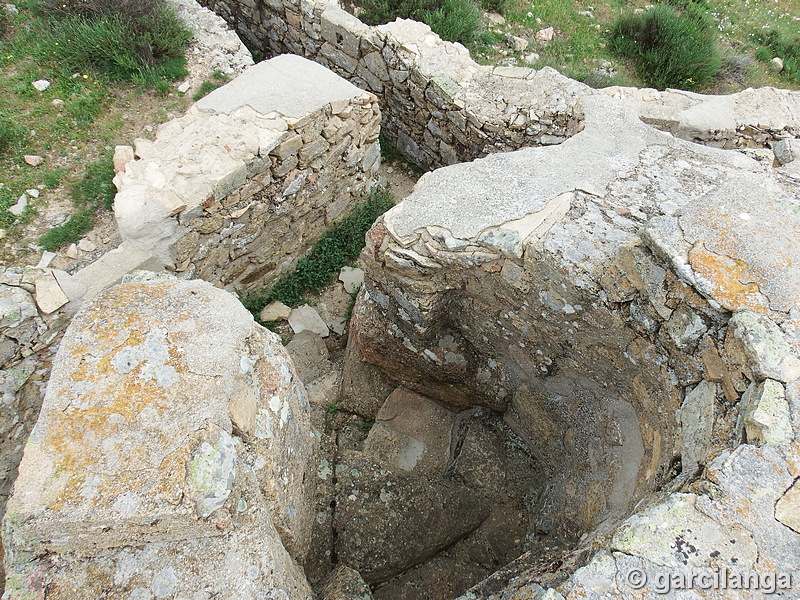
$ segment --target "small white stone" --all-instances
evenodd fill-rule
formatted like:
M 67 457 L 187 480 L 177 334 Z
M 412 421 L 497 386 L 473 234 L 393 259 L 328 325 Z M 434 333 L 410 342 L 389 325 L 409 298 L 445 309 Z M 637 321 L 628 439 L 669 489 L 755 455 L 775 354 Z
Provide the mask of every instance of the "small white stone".
M 44 269 L 48 268 L 54 258 L 55 258 L 56 254 L 48 251 L 44 251 L 40 260 L 36 267 L 40 269 Z
M 24 155 L 24 160 L 27 164 L 35 167 L 40 165 L 44 162 L 44 158 L 40 156 L 36 155 Z
M 42 92 L 49 88 L 51 84 L 49 81 L 43 79 L 32 82 L 32 86 L 39 91 Z
M 26 194 L 22 194 L 18 199 L 16 204 L 8 208 L 8 211 L 12 214 L 16 216 L 21 216 L 27 207 L 28 205 L 28 198 Z
M 784 68 L 784 60 L 779 57 L 775 57 L 769 61 L 769 69 L 776 73 L 781 73 Z
M 179 85 L 177 89 L 179 93 L 184 93 L 188 92 L 191 87 L 191 82 L 187 80 L 183 82 Z
M 27 195 L 33 198 L 38 198 L 40 194 L 39 190 L 35 188 L 31 188 L 26 190 L 25 191 Z
M 354 294 L 362 287 L 364 280 L 364 271 L 359 268 L 345 267 L 341 268 L 338 280 L 343 283 L 345 290 L 348 294 Z
M 51 105 L 59 110 L 62 110 L 65 104 L 65 102 L 61 99 L 56 98 L 51 101 Z
M 70 245 L 65 253 L 66 256 L 71 259 L 77 259 L 79 255 L 77 245 L 73 243 L 74 244 L 70 244 Z
M 291 311 L 289 318 L 289 323 L 292 329 L 296 334 L 307 330 L 317 334 L 324 338 L 329 336 L 330 332 L 327 326 L 318 313 L 314 308 L 306 304 Z
M 97 247 L 95 243 L 88 239 L 84 238 L 78 242 L 78 247 L 81 251 L 86 252 L 93 252 Z
M 262 322 L 266 322 L 283 320 L 287 320 L 291 313 L 291 308 L 279 301 L 275 301 L 265 306 L 260 313 L 259 317 Z
M 535 39 L 541 41 L 547 42 L 552 41 L 555 34 L 554 28 L 552 26 L 539 30 L 535 35 Z
M 743 220 L 745 221 L 749 221 L 751 217 L 750 216 L 748 213 L 740 213 L 739 217 Z

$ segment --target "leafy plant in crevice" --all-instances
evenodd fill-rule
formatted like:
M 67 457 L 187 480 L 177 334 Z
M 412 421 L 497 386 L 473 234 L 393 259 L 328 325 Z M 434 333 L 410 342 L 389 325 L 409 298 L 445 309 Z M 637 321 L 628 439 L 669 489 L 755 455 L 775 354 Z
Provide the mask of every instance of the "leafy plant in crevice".
M 291 307 L 296 307 L 304 303 L 304 295 L 321 290 L 334 281 L 341 268 L 356 258 L 364 247 L 366 233 L 378 217 L 394 205 L 394 198 L 387 188 L 377 188 L 366 201 L 358 205 L 349 213 L 330 227 L 314 244 L 307 254 L 299 260 L 294 270 L 278 279 L 270 288 L 245 295 L 241 301 L 257 318 L 264 306 L 274 301 L 280 301 Z
M 669 87 L 684 89 L 697 89 L 712 81 L 721 68 L 721 59 L 716 43 L 716 30 L 713 18 L 705 0 L 671 0 L 654 6 L 642 14 L 629 13 L 620 17 L 612 26 L 609 37 L 609 50 L 632 61 L 639 75 L 647 85 L 661 89 Z
M 71 195 L 73 203 L 77 210 L 64 224 L 52 228 L 38 239 L 38 243 L 44 250 L 55 251 L 65 245 L 79 241 L 94 225 L 94 216 L 100 210 L 108 210 L 112 208 L 116 189 L 112 181 L 114 174 L 112 154 L 107 153 L 104 157 L 86 167 L 84 176 L 72 186 Z

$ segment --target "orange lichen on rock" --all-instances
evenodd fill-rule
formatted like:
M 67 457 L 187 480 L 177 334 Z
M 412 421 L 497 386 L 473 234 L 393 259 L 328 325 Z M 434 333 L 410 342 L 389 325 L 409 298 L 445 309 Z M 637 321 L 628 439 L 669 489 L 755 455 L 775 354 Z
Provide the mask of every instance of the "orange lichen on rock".
M 750 310 L 761 313 L 769 312 L 769 300 L 761 293 L 758 282 L 759 276 L 751 270 L 748 264 L 744 261 L 707 250 L 701 241 L 693 246 L 689 253 L 689 261 L 696 274 L 710 286 L 709 293 L 722 307 L 733 312 L 745 310 Z

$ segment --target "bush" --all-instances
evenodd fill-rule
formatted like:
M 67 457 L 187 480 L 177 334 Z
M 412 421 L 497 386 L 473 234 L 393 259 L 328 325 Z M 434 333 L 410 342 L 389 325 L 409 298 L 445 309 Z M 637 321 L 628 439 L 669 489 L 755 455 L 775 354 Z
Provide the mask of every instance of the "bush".
M 673 0 L 666 4 L 659 4 L 642 14 L 630 14 L 620 17 L 613 25 L 610 34 L 610 50 L 616 54 L 632 60 L 639 75 L 647 85 L 660 89 L 670 87 L 682 89 L 696 89 L 713 80 L 722 65 L 716 43 L 716 31 L 713 20 L 704 2 L 695 2 L 691 0 Z
M 426 23 L 443 39 L 455 42 L 468 43 L 473 40 L 479 26 L 480 14 L 474 3 L 470 0 L 441 0 L 441 4 L 434 9 L 424 10 L 420 15 L 422 21 Z
M 140 84 L 152 84 L 162 79 L 175 80 L 185 75 L 185 50 L 193 34 L 184 26 L 174 11 L 160 0 L 122 0 L 115 2 L 108 0 L 47 0 L 37 5 L 36 11 L 44 17 L 46 26 L 39 45 L 40 57 L 49 59 L 71 72 L 98 71 L 113 80 L 134 82 Z
M 363 0 L 360 6 L 363 10 L 359 18 L 364 22 L 370 25 L 377 25 L 387 23 L 398 18 L 409 18 L 427 23 L 442 39 L 454 42 L 469 43 L 474 39 L 479 25 L 480 13 L 472 0 Z

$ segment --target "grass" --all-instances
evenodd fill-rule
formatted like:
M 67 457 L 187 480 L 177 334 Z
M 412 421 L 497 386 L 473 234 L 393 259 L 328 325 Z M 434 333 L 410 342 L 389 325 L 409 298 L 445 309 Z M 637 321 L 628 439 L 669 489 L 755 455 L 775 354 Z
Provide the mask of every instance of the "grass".
M 427 23 L 442 39 L 466 44 L 473 41 L 478 30 L 480 17 L 480 13 L 473 0 L 363 0 L 358 4 L 362 9 L 359 19 L 370 25 L 376 25 L 386 23 L 399 17 L 413 19 Z M 501 2 L 505 0 L 494 0 Z
M 152 86 L 161 81 L 174 81 L 186 75 L 185 64 L 185 50 L 193 35 L 182 23 L 173 9 L 159 0 L 44 0 L 34 4 L 34 11 L 41 18 L 36 49 L 37 57 L 44 61 L 50 61 L 71 72 L 97 71 L 113 81 L 123 81 Z
M 395 199 L 387 189 L 382 188 L 374 191 L 366 201 L 358 205 L 349 213 L 330 227 L 314 244 L 307 254 L 299 260 L 294 270 L 278 279 L 270 288 L 246 295 L 242 300 L 243 305 L 258 319 L 261 311 L 266 305 L 274 301 L 280 301 L 293 308 L 303 304 L 305 294 L 318 292 L 334 281 L 341 268 L 357 258 L 365 244 L 365 235 L 376 219 L 394 205 Z
M 114 174 L 112 154 L 107 153 L 105 157 L 87 166 L 83 177 L 72 185 L 71 195 L 74 206 L 78 209 L 77 213 L 70 217 L 64 224 L 52 228 L 38 239 L 38 243 L 45 250 L 53 252 L 65 245 L 78 242 L 87 233 L 93 228 L 95 215 L 99 210 L 111 210 L 116 190 L 112 182 Z
M 150 80 L 139 69 L 126 82 L 118 81 L 115 75 L 101 70 L 99 63 L 76 64 L 61 62 L 59 51 L 49 47 L 47 41 L 53 42 L 52 15 L 42 15 L 38 4 L 35 10 L 20 2 L 18 15 L 0 13 L 6 26 L 5 34 L 0 33 L 0 131 L 0 238 L 0 264 L 37 261 L 43 219 L 37 217 L 53 202 L 68 209 L 72 204 L 71 217 L 43 239 L 43 245 L 50 250 L 83 237 L 93 223 L 97 211 L 109 206 L 113 193 L 110 153 L 115 144 L 125 144 L 142 135 L 143 124 L 155 125 L 183 111 L 189 100 L 178 97 L 166 98 L 173 86 L 165 78 Z M 19 217 L 7 211 L 25 191 L 32 188 L 40 190 L 40 197 L 29 201 L 29 208 Z M 39 167 L 28 166 L 22 158 L 27 154 L 41 155 L 46 161 Z M 30 82 L 46 79 L 52 84 L 43 93 L 36 90 Z M 102 171 L 103 191 L 96 191 L 97 171 Z
M 616 20 L 610 32 L 610 48 L 613 53 L 630 60 L 647 86 L 659 89 L 672 88 L 697 90 L 714 80 L 722 65 L 716 41 L 716 28 L 707 4 L 701 0 L 673 0 L 657 5 L 642 13 L 625 14 Z
M 203 81 L 199 89 L 192 97 L 193 101 L 197 101 L 204 97 L 216 89 L 222 86 L 224 83 L 216 83 L 208 81 Z
M 484 64 L 513 64 L 538 68 L 550 66 L 571 77 L 597 87 L 612 85 L 629 85 L 644 86 L 651 82 L 631 59 L 620 56 L 613 51 L 610 35 L 617 20 L 634 16 L 633 11 L 643 12 L 654 0 L 507 0 L 499 11 L 505 16 L 505 24 L 478 29 L 468 45 L 475 60 Z M 719 75 L 699 84 L 693 75 L 684 76 L 681 87 L 693 87 L 707 93 L 729 93 L 751 86 L 771 85 L 799 89 L 796 61 L 797 38 L 800 31 L 800 0 L 772 0 L 765 2 L 754 0 L 706 0 L 702 2 L 679 0 L 682 7 L 691 4 L 700 6 L 710 22 L 718 50 L 721 68 Z M 509 35 L 521 36 L 530 43 L 524 52 L 513 52 L 506 41 Z M 551 42 L 543 42 L 533 39 L 536 31 L 553 26 L 557 33 Z M 771 73 L 766 63 L 775 56 L 783 57 L 785 68 L 782 74 Z

